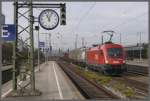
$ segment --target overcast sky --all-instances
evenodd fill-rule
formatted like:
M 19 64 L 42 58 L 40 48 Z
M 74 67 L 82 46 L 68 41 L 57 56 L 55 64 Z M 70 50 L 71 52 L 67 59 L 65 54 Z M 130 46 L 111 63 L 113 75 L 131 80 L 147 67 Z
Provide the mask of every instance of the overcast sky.
M 148 3 L 146 2 L 67 2 L 66 5 L 67 21 L 66 19 L 67 25 L 65 26 L 61 26 L 59 25 L 56 29 L 49 31 L 43 30 L 45 29 L 40 28 L 40 33 L 50 33 L 52 34 L 52 46 L 58 49 L 60 47 L 65 49 L 70 48 L 74 48 L 74 46 L 76 34 L 78 34 L 78 47 L 81 47 L 81 42 L 82 44 L 81 38 L 84 37 L 86 45 L 91 46 L 92 44 L 101 43 L 101 37 L 102 33 L 100 32 L 107 30 L 112 30 L 116 32 L 116 33 L 113 38 L 113 42 L 118 43 L 120 43 L 120 33 L 121 35 L 122 42 L 123 46 L 136 44 L 139 40 L 140 39 L 138 34 L 137 33 L 141 32 L 142 34 L 142 42 L 148 42 Z M 12 3 L 2 3 L 2 11 L 3 13 L 6 17 L 6 23 L 9 24 L 13 23 L 13 7 Z M 39 13 L 45 9 L 34 9 L 34 17 L 38 17 Z M 26 27 L 27 23 L 24 18 L 21 18 L 19 22 L 22 25 Z M 35 30 L 34 37 L 35 45 L 37 48 L 37 33 Z M 41 34 L 40 39 L 41 41 L 45 41 L 45 36 L 47 35 Z M 109 38 L 108 35 L 104 34 L 104 41 L 105 41 Z M 23 38 L 27 37 L 25 33 L 24 32 Z M 55 10 L 59 13 L 59 9 L 53 9 Z M 25 12 L 25 9 L 22 9 L 21 12 Z M 37 25 L 36 22 L 35 25 Z

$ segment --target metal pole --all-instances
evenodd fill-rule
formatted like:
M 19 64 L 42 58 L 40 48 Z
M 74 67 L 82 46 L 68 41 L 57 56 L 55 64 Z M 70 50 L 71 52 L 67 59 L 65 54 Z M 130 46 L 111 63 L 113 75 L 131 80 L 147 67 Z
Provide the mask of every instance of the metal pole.
M 1 93 L 2 89 L 1 91 L 2 87 L 2 42 L 1 38 L 2 30 L 2 25 L 1 27 L 2 23 L 2 19 L 0 19 L 0 101 L 1 99 Z M 2 4 L 0 0 L 0 15 L 2 15 Z
M 33 55 L 34 51 L 34 44 L 33 31 L 33 21 L 34 21 L 33 17 L 33 13 L 32 0 L 30 0 L 29 5 L 29 11 L 30 9 L 29 14 L 30 22 L 29 20 L 30 26 L 30 39 L 31 37 L 30 42 L 31 46 L 30 55 L 30 63 L 31 77 L 31 87 L 33 93 L 35 90 L 35 81 L 34 68 L 34 59 Z
M 140 37 L 140 62 L 142 59 L 142 55 L 141 52 L 142 54 L 142 50 L 141 39 L 141 32 L 139 33 Z
M 45 60 L 45 64 L 46 62 L 46 36 L 45 39 L 45 43 L 44 50 Z
M 60 55 L 62 55 L 63 44 L 62 41 L 63 43 L 62 39 L 62 37 L 63 39 L 62 34 L 60 34 Z
M 38 67 L 40 72 L 40 52 L 39 41 L 40 41 L 39 38 L 39 29 L 38 32 Z M 38 26 L 39 28 L 39 23 Z
M 85 71 L 88 71 L 87 60 L 87 51 L 86 53 L 87 49 L 87 46 L 85 44 Z
M 49 42 L 48 38 L 49 36 L 47 32 L 47 64 L 48 62 L 49 51 L 48 47 L 49 49 Z
M 77 49 L 77 46 L 78 34 L 76 34 L 75 45 L 75 49 Z
M 52 52 L 51 47 L 52 49 L 51 42 L 51 33 L 49 33 L 49 46 L 50 56 L 49 54 L 50 58 L 52 56 Z
M 76 34 L 75 41 L 75 50 L 77 49 L 77 40 L 78 34 Z M 74 55 L 75 53 L 75 57 L 77 60 L 77 55 L 76 51 L 75 51 Z
M 46 37 L 45 42 L 46 40 L 45 45 L 46 43 L 45 48 L 46 60 L 46 64 L 47 62 L 47 34 L 46 32 L 46 36 L 45 39 Z
M 2 92 L 1 88 L 2 90 L 2 46 L 1 42 L 2 43 L 0 38 L 0 101 L 1 99 L 1 93 L 2 95 L 1 90 Z M 1 27 L 0 29 L 1 30 Z M 0 33 L 1 35 L 1 32 Z M 1 37 L 1 36 L 0 35 L 0 37 Z
M 28 49 L 28 64 L 30 64 L 30 49 Z
M 48 42 L 47 38 L 47 34 L 46 32 L 45 39 L 45 61 L 47 65 L 47 52 Z
M 45 44 L 44 50 L 45 56 L 45 64 L 46 62 L 46 42 Z
M 103 34 L 101 37 L 101 42 L 102 40 L 101 44 L 103 45 Z
M 17 79 L 16 75 L 17 69 L 17 62 L 16 57 L 17 59 L 16 55 L 17 47 L 17 35 L 18 31 L 17 27 L 18 23 L 18 13 L 17 15 L 18 10 L 18 6 L 17 3 L 18 5 L 18 0 L 14 0 L 14 5 L 15 3 L 14 8 L 14 23 L 16 26 L 16 39 L 13 43 L 13 81 L 12 79 L 13 83 L 13 91 L 16 91 L 17 89 Z
M 84 37 L 82 37 L 82 47 L 84 47 Z
M 120 44 L 122 44 L 122 37 L 120 32 Z

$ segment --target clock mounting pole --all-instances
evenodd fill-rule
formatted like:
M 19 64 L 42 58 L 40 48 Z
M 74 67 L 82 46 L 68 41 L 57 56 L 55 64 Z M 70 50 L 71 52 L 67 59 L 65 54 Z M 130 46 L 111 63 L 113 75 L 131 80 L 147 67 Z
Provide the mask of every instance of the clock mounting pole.
M 33 14 L 33 9 L 40 8 L 62 8 L 62 4 L 61 3 L 57 4 L 41 4 L 35 3 L 31 0 L 26 0 L 25 2 L 21 2 L 18 0 L 14 0 L 14 23 L 16 26 L 16 40 L 14 41 L 13 56 L 13 80 L 12 80 L 13 85 L 12 87 L 13 89 L 9 96 L 35 96 L 43 94 L 39 91 L 39 90 L 35 88 L 35 81 L 34 56 L 33 57 L 34 49 L 34 42 L 33 31 L 34 33 L 33 25 L 35 21 L 35 18 Z M 26 47 L 28 52 L 28 57 L 22 55 L 24 54 L 19 53 L 18 48 L 19 43 L 23 43 L 23 47 Z M 20 36 L 24 34 L 28 34 L 29 37 L 22 39 Z M 20 24 L 21 21 L 20 18 L 23 18 L 25 23 L 29 24 L 27 25 Z M 21 12 L 20 8 L 21 9 L 27 10 L 26 11 L 25 13 Z M 19 80 L 22 81 L 23 85 L 22 86 L 19 82 Z M 63 4 L 63 7 L 65 7 L 65 4 Z M 48 18 L 49 22 L 51 19 Z M 25 61 L 27 62 L 22 62 L 22 60 Z M 19 75 L 20 78 L 18 78 L 18 73 Z M 20 30 L 17 29 L 19 28 Z M 27 78 L 28 77 L 30 78 Z

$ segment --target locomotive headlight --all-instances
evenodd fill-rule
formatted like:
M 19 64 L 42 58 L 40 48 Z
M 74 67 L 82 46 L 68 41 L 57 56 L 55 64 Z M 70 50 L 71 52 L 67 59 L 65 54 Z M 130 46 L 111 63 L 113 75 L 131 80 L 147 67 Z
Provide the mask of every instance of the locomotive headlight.
M 108 64 L 108 60 L 106 60 L 105 63 Z

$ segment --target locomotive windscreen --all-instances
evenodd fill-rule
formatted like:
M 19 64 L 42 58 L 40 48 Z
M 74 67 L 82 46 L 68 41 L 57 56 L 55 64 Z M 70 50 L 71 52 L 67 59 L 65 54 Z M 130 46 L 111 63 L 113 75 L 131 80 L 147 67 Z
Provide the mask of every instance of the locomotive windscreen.
M 108 56 L 110 57 L 114 57 L 121 58 L 122 56 L 122 49 L 120 48 L 108 48 Z

